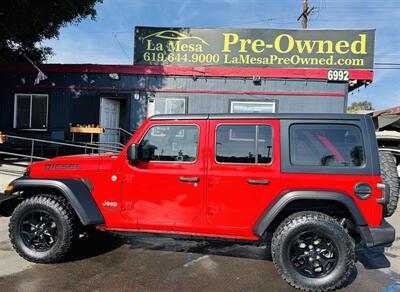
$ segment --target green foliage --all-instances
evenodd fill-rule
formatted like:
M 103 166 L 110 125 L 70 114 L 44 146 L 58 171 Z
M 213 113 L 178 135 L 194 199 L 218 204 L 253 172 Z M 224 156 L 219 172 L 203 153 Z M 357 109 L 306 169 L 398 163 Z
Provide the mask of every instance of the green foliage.
M 71 23 L 76 24 L 88 17 L 94 19 L 96 15 L 95 5 L 103 0 L 51 0 L 5 0 L 0 2 L 0 63 L 24 63 L 28 62 L 21 53 L 23 53 L 35 62 L 42 62 L 53 53 L 50 47 L 41 46 L 41 42 L 46 39 L 55 38 L 59 37 L 59 29 Z
M 374 110 L 374 109 L 371 102 L 365 100 L 365 101 L 358 102 L 354 102 L 348 107 L 348 111 L 351 112 L 353 112 L 363 110 Z

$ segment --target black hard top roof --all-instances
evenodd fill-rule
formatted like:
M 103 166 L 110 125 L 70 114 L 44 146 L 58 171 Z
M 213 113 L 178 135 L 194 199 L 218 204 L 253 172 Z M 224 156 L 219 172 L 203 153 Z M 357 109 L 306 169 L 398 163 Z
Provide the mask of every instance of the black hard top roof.
M 156 115 L 151 117 L 151 120 L 188 120 L 227 119 L 281 119 L 300 120 L 298 119 L 307 120 L 358 120 L 362 119 L 365 115 L 355 114 L 345 114 L 305 113 L 272 113 L 270 114 L 174 114 Z

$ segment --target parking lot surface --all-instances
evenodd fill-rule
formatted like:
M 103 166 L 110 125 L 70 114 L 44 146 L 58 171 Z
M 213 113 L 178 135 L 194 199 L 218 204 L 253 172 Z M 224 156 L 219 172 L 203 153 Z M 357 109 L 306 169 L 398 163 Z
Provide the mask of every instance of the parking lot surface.
M 264 248 L 252 246 L 242 246 L 237 244 L 201 242 L 146 236 L 134 236 L 124 239 L 100 233 L 88 238 L 81 238 L 79 245 L 69 259 L 64 263 L 49 265 L 32 264 L 19 257 L 13 250 L 9 242 L 7 227 L 9 218 L 0 218 L 0 291 L 153 291 L 292 291 L 277 273 Z M 377 248 L 368 251 L 359 247 L 357 249 L 357 269 L 353 273 L 351 280 L 340 291 L 397 291 L 400 287 L 400 237 L 397 237 L 393 246 L 385 249 Z M 5 185 L 13 178 L 0 173 L 0 188 L 4 189 Z M 398 229 L 400 226 L 400 215 L 398 211 L 389 221 Z

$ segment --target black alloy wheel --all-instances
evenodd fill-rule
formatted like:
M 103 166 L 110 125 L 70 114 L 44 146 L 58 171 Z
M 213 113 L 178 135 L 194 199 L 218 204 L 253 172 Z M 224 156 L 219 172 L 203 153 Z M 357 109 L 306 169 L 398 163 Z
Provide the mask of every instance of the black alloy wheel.
M 291 262 L 297 271 L 304 276 L 312 278 L 318 278 L 327 276 L 336 266 L 338 253 L 337 248 L 333 241 L 328 237 L 317 232 L 304 232 L 293 239 L 291 243 L 290 252 L 290 256 Z
M 9 228 L 9 235 L 13 247 L 20 256 L 29 261 L 36 263 L 55 263 L 64 260 L 68 254 L 72 249 L 73 244 L 78 241 L 80 225 L 76 215 L 66 199 L 62 197 L 50 194 L 39 194 L 25 199 L 15 208 L 10 219 Z
M 57 240 L 58 235 L 57 232 L 58 231 L 56 222 L 54 218 L 47 212 L 42 210 L 35 210 L 25 215 L 20 222 L 20 227 L 21 237 L 24 244 L 29 248 L 36 251 L 46 251 L 53 247 Z
M 302 211 L 288 216 L 276 229 L 273 235 L 271 245 L 271 253 L 274 264 L 278 272 L 282 277 L 286 281 L 295 288 L 307 291 L 327 291 L 339 288 L 346 284 L 354 268 L 355 255 L 354 248 L 354 241 L 339 222 L 337 219 L 323 213 L 314 211 Z

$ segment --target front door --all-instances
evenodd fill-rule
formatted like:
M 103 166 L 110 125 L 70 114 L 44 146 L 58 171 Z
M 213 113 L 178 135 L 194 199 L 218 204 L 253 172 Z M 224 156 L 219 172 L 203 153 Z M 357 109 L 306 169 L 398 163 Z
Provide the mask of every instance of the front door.
M 122 187 L 122 216 L 129 221 L 135 223 L 142 229 L 159 229 L 163 226 L 174 226 L 178 229 L 183 226 L 193 225 L 197 220 L 202 220 L 204 213 L 205 171 L 205 157 L 199 153 L 204 153 L 206 121 L 188 122 L 177 124 L 151 124 L 146 133 L 139 143 L 138 152 L 139 160 L 132 166 L 127 161 L 124 172 L 125 178 Z
M 118 127 L 119 129 L 120 111 L 120 103 L 118 100 L 107 98 L 101 98 L 100 103 L 100 126 L 105 128 L 105 133 L 100 135 L 100 143 L 109 145 L 113 146 L 118 145 L 119 141 L 119 132 Z
M 212 150 L 208 162 L 207 218 L 208 223 L 214 226 L 238 228 L 252 228 L 265 209 L 272 201 L 280 191 L 279 132 L 279 121 L 275 120 L 266 121 L 248 120 L 243 122 L 210 120 L 210 146 Z

